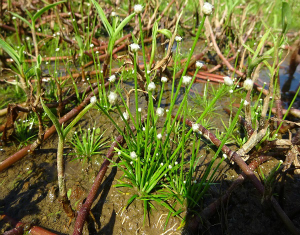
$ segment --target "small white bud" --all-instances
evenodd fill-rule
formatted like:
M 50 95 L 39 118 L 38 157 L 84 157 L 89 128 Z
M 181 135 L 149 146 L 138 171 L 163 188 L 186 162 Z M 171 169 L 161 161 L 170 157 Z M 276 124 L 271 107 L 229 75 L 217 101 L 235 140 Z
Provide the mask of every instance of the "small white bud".
M 208 15 L 210 15 L 211 14 L 214 7 L 210 3 L 206 2 L 205 2 L 202 9 L 203 14 Z
M 244 103 L 245 106 L 249 105 L 249 102 L 245 100 Z
M 182 81 L 183 84 L 185 85 L 189 85 L 192 79 L 190 76 L 183 76 Z
M 156 114 L 160 117 L 162 117 L 164 114 L 164 109 L 160 107 L 158 107 L 156 111 Z
M 182 41 L 182 37 L 178 36 L 175 36 L 175 41 L 177 42 L 181 42 Z
M 129 45 L 132 52 L 137 52 L 140 48 L 141 47 L 137 44 L 133 43 L 134 44 Z
M 244 89 L 248 90 L 252 89 L 253 85 L 253 81 L 249 78 L 247 78 L 244 82 L 243 86 L 244 88 Z
M 158 135 L 157 133 L 157 138 L 160 139 L 162 138 L 162 136 L 160 132 Z
M 132 159 L 136 159 L 137 157 L 136 153 L 133 151 L 134 152 L 130 152 L 130 156 Z
M 56 51 L 57 53 L 60 49 L 61 48 L 56 48 L 55 52 Z
M 172 165 L 169 165 L 168 168 L 171 169 L 172 169 Z
M 134 6 L 134 11 L 136 14 L 140 14 L 143 10 L 143 6 L 139 4 L 135 5 Z
M 196 63 L 196 68 L 201 69 L 202 68 L 204 64 L 202 62 L 198 61 Z
M 108 81 L 112 83 L 113 82 L 115 82 L 116 78 L 116 76 L 115 75 L 111 75 L 108 80 Z
M 123 116 L 125 120 L 128 120 L 129 118 L 129 116 L 127 112 L 123 112 Z
M 165 77 L 162 77 L 161 80 L 161 82 L 165 83 L 169 80 Z
M 112 105 L 116 104 L 118 96 L 117 95 L 115 92 L 110 92 L 110 94 L 108 96 L 109 103 Z
M 225 154 L 223 154 L 223 158 L 226 159 L 227 159 L 227 155 Z
M 91 45 L 90 43 L 90 48 L 93 48 L 94 46 L 93 42 Z
M 90 103 L 95 104 L 96 104 L 97 100 L 96 96 L 94 96 L 90 98 Z
M 116 12 L 111 12 L 111 16 L 114 17 L 116 16 Z
M 192 130 L 195 132 L 197 132 L 200 126 L 198 125 L 200 124 L 195 123 L 193 124 L 192 125 Z
M 138 112 L 140 112 L 141 114 L 142 109 L 140 108 L 138 108 Z
M 225 85 L 230 86 L 234 85 L 233 84 L 233 81 L 230 77 L 226 76 L 227 77 L 223 77 Z
M 150 82 L 148 86 L 148 91 L 152 91 L 151 92 L 155 90 L 156 88 L 156 86 L 154 82 Z

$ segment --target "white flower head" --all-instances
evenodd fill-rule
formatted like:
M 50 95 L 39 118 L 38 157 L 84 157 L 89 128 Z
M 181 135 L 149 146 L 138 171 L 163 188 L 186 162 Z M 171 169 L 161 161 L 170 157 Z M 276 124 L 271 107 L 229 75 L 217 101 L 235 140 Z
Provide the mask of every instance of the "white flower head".
M 29 39 L 30 41 L 30 37 L 26 37 L 27 42 Z
M 233 93 L 233 92 L 232 88 L 230 91 L 229 89 L 229 93 Z
M 175 161 L 175 165 L 179 164 L 177 163 L 179 162 Z
M 110 92 L 110 94 L 108 96 L 109 103 L 112 105 L 115 105 L 117 101 L 118 96 L 117 95 L 115 92 Z
M 154 82 L 150 82 L 148 86 L 148 91 L 152 91 L 151 92 L 155 90 L 156 88 L 156 86 Z
M 208 15 L 210 15 L 211 14 L 214 7 L 213 6 L 213 5 L 207 2 L 205 2 L 202 9 L 203 14 Z
M 90 43 L 90 48 L 93 48 L 94 46 L 93 42 L 91 45 Z
M 253 85 L 253 81 L 249 78 L 247 78 L 244 82 L 243 86 L 244 88 L 244 89 L 248 90 L 252 89 Z
M 182 37 L 178 36 L 175 36 L 175 41 L 177 42 L 181 42 L 182 41 Z
M 169 165 L 168 168 L 171 169 L 172 169 L 172 165 Z
M 16 18 L 17 17 L 13 16 L 12 19 L 15 20 Z
M 123 116 L 125 120 L 128 120 L 129 118 L 129 116 L 127 112 L 123 112 Z
M 204 64 L 202 62 L 198 61 L 196 61 L 196 68 L 201 69 L 202 68 Z
M 234 85 L 233 84 L 233 81 L 230 77 L 226 76 L 227 77 L 223 77 L 225 85 L 230 86 Z
M 182 81 L 183 84 L 185 85 L 189 85 L 192 79 L 190 76 L 183 76 Z
M 57 53 L 60 49 L 61 48 L 56 48 L 55 52 L 56 51 Z
M 94 104 L 98 101 L 97 100 L 96 96 L 94 96 L 90 98 L 90 103 Z
M 134 152 L 130 152 L 130 156 L 132 159 L 136 159 L 137 158 L 137 154 L 133 151 Z
M 138 112 L 140 112 L 141 114 L 142 109 L 140 108 L 138 108 Z
M 162 138 L 162 134 L 160 132 L 158 135 L 157 133 L 157 138 L 160 139 Z
M 141 47 L 137 44 L 134 43 L 129 45 L 132 52 L 137 52 L 140 48 Z
M 134 6 L 134 11 L 136 14 L 140 14 L 143 10 L 143 6 L 139 4 L 135 5 Z
M 116 12 L 111 12 L 111 16 L 114 17 L 117 15 Z
M 161 82 L 165 83 L 169 80 L 165 77 L 162 77 L 161 80 Z
M 156 114 L 160 117 L 162 117 L 164 114 L 164 109 L 160 107 L 158 107 L 156 111 Z
M 227 155 L 225 154 L 223 154 L 223 158 L 226 159 L 227 159 Z
M 244 103 L 245 106 L 249 105 L 249 102 L 245 100 Z
M 113 82 L 115 82 L 116 78 L 116 76 L 115 75 L 111 75 L 108 80 L 108 81 L 112 83 Z
M 159 164 L 162 166 L 165 164 L 161 163 Z
M 198 125 L 200 124 L 195 123 L 193 124 L 192 125 L 192 129 L 195 133 L 196 132 L 198 131 L 200 126 Z

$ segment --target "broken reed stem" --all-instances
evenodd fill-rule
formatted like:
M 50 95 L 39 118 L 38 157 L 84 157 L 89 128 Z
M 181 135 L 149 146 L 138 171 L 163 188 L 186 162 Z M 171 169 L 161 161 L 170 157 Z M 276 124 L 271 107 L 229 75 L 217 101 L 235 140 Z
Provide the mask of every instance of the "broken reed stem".
M 8 223 L 12 226 L 16 227 L 8 231 L 4 232 L 4 235 L 17 235 L 24 234 L 28 231 L 23 230 L 26 224 L 21 222 L 18 222 L 12 218 L 4 214 L 2 215 L 0 215 L 0 220 L 3 220 Z M 56 234 L 38 226 L 33 225 L 30 229 L 29 228 L 28 234 L 37 235 L 56 235 Z
M 249 167 L 243 160 L 241 155 L 240 155 L 236 152 L 231 150 L 230 148 L 225 145 L 223 145 L 222 149 L 223 153 L 225 153 L 230 161 L 234 161 L 238 165 L 245 175 L 246 176 L 250 179 L 257 190 L 263 195 L 265 190 L 263 185 L 260 180 L 256 177 L 253 171 Z M 300 234 L 300 232 L 295 226 L 282 209 L 274 197 L 272 195 L 271 200 L 271 202 L 274 208 L 291 233 L 294 234 Z M 221 145 L 221 141 L 213 134 L 201 125 L 199 123 L 199 128 L 198 130 L 202 132 L 202 136 L 213 143 L 217 148 Z M 185 124 L 189 126 L 190 127 L 192 127 L 193 123 L 189 120 L 185 118 Z M 179 115 L 176 120 L 183 122 L 183 118 Z M 172 119 L 176 116 L 172 115 Z

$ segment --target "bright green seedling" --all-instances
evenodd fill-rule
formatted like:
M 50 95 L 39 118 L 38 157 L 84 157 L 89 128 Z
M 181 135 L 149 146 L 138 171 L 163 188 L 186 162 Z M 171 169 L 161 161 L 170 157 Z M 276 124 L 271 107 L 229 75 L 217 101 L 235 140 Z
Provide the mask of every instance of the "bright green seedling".
M 37 132 L 33 127 L 35 123 L 33 118 L 26 120 L 20 120 L 16 122 L 15 123 L 15 131 L 14 138 L 18 140 L 19 144 L 19 148 L 23 146 L 24 146 L 28 145 L 31 141 L 37 134 Z
M 38 55 L 38 46 L 36 38 L 35 25 L 36 21 L 43 13 L 57 5 L 65 2 L 66 1 L 61 1 L 49 5 L 43 8 L 38 11 L 33 15 L 26 9 L 25 9 L 27 13 L 31 20 L 31 23 L 21 16 L 13 12 L 10 12 L 12 15 L 18 18 L 28 25 L 30 28 L 32 32 L 33 41 L 35 48 L 35 53 L 37 57 Z
M 75 149 L 75 153 L 71 153 L 70 155 L 76 155 L 78 156 L 72 160 L 76 160 L 79 159 L 83 160 L 83 165 L 86 161 L 90 161 L 91 157 L 93 157 L 93 156 L 101 153 L 100 149 L 105 147 L 106 142 L 104 142 L 103 136 L 105 132 L 105 131 L 101 133 L 101 132 L 100 128 L 97 128 L 93 127 L 92 129 L 88 128 L 87 130 L 83 130 L 80 128 L 79 132 L 74 132 L 74 135 L 70 142 Z
M 44 103 L 41 97 L 40 101 L 44 110 L 47 114 L 53 123 L 55 127 L 58 134 L 59 139 L 57 153 L 57 167 L 58 175 L 59 195 L 64 204 L 65 202 L 67 206 L 70 207 L 69 201 L 67 197 L 66 185 L 64 173 L 63 152 L 64 145 L 65 143 L 66 137 L 69 132 L 75 125 L 83 116 L 85 114 L 95 105 L 96 101 L 97 101 L 95 96 L 90 99 L 91 103 L 86 106 L 75 118 L 69 125 L 65 128 L 60 124 L 58 119 Z
M 104 63 L 103 67 L 108 65 L 109 60 L 111 64 L 112 58 L 112 52 L 114 47 L 115 41 L 116 41 L 119 34 L 122 30 L 130 21 L 135 15 L 135 13 L 133 13 L 125 18 L 118 26 L 114 25 L 115 27 L 112 26 L 107 19 L 103 10 L 97 1 L 93 0 L 91 0 L 94 5 L 96 8 L 99 15 L 106 30 L 109 35 L 109 42 L 107 50 L 107 54 L 111 57 L 107 57 L 106 61 Z M 111 65 L 110 68 L 111 70 Z

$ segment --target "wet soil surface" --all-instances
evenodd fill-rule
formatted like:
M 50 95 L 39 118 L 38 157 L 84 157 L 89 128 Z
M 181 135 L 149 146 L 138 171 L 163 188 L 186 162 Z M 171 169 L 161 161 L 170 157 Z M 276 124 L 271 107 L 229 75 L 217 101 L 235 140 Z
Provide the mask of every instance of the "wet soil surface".
M 42 148 L 27 156 L 8 169 L 0 173 L 0 212 L 10 216 L 19 221 L 26 223 L 32 222 L 58 234 L 72 234 L 75 220 L 70 221 L 64 212 L 58 198 L 56 163 L 56 156 L 57 136 L 53 135 L 46 142 Z M 190 234 L 190 231 L 180 229 L 181 220 L 172 216 L 165 227 L 165 223 L 169 211 L 155 204 L 157 210 L 152 210 L 145 222 L 143 208 L 141 201 L 134 201 L 128 208 L 124 209 L 128 200 L 134 192 L 132 190 L 112 187 L 123 174 L 115 167 L 110 165 L 92 208 L 92 213 L 84 228 L 84 234 Z M 250 182 L 246 181 L 233 192 L 228 203 L 221 206 L 216 214 L 209 222 L 204 224 L 197 234 L 290 234 L 267 201 L 263 201 L 261 196 Z M 97 155 L 88 166 L 79 161 L 70 161 L 75 157 L 68 154 L 73 151 L 67 144 L 65 154 L 66 174 L 67 187 L 72 206 L 78 210 L 83 202 L 104 159 L 104 155 Z M 300 177 L 288 173 L 283 184 L 275 184 L 273 194 L 298 228 L 300 228 Z M 211 202 L 224 193 L 231 183 L 241 172 L 237 166 L 224 161 L 218 170 L 216 184 L 210 190 L 204 201 L 204 206 Z M 74 130 L 80 125 L 83 129 L 94 126 L 100 127 L 102 131 L 106 130 L 105 137 L 111 143 L 118 134 L 107 118 L 103 117 L 97 110 L 92 110 L 86 114 Z M 199 171 L 203 170 L 204 166 L 210 161 L 213 153 L 203 145 L 199 154 L 205 156 L 199 164 Z M 286 158 L 282 156 L 281 158 L 274 159 L 261 165 L 260 169 L 267 175 L 280 160 Z M 17 151 L 16 147 L 10 146 L 3 146 L 0 155 L 0 162 Z M 217 118 L 220 119 L 220 114 L 225 121 L 226 115 L 222 108 L 228 106 L 228 101 L 225 99 L 220 101 Z M 12 228 L 5 221 L 0 221 L 0 234 Z M 220 131 L 224 131 L 221 121 L 215 120 L 214 124 Z M 201 91 L 204 87 L 198 84 L 192 89 Z M 120 123 L 122 119 L 112 112 L 113 117 Z M 166 107 L 169 98 L 165 98 L 161 105 Z

